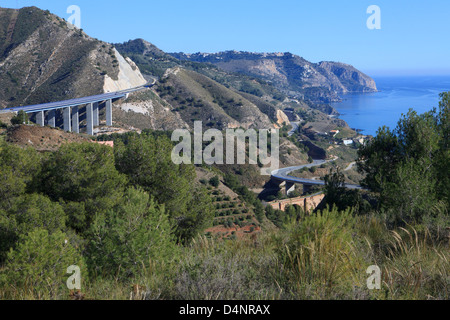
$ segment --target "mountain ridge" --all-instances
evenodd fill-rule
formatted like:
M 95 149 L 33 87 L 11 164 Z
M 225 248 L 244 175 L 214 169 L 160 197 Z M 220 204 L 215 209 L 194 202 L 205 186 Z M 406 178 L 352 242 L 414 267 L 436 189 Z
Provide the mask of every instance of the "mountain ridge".
M 327 61 L 312 63 L 297 55 L 288 52 L 284 53 L 278 52 L 268 53 L 239 51 L 234 50 L 215 53 L 196 53 L 192 54 L 180 53 L 168 53 L 173 57 L 183 61 L 192 61 L 204 63 L 210 63 L 228 72 L 236 72 L 252 76 L 258 77 L 271 83 L 282 92 L 294 98 L 307 99 L 314 102 L 333 102 L 341 100 L 338 95 L 355 92 L 376 92 L 377 88 L 374 80 L 349 64 L 339 62 Z
M 192 128 L 193 121 L 202 120 L 206 127 L 222 129 L 229 128 L 266 128 L 281 127 L 290 121 L 284 109 L 293 107 L 302 112 L 311 108 L 325 116 L 334 112 L 332 108 L 323 104 L 316 104 L 304 99 L 291 99 L 287 88 L 292 80 L 292 75 L 298 73 L 299 65 L 312 65 L 303 58 L 287 53 L 259 54 L 232 52 L 229 62 L 235 62 L 235 56 L 256 61 L 266 59 L 264 63 L 274 65 L 259 70 L 285 79 L 285 86 L 275 86 L 273 80 L 260 74 L 247 75 L 237 70 L 228 71 L 207 61 L 203 62 L 180 60 L 165 52 L 143 39 L 136 39 L 120 44 L 110 44 L 88 36 L 81 29 L 71 28 L 64 19 L 36 7 L 26 7 L 18 10 L 0 8 L 0 107 L 36 104 L 92 95 L 143 84 L 150 79 L 158 80 L 154 87 L 141 94 L 131 95 L 128 101 L 115 103 L 115 120 L 140 129 L 170 130 L 181 128 Z M 323 63 L 320 67 L 326 72 L 346 80 L 351 84 L 354 79 L 350 66 Z M 286 66 L 293 58 L 297 64 L 290 72 L 286 72 Z M 288 58 L 281 69 L 279 62 L 270 59 Z M 321 88 L 317 89 L 329 99 L 329 92 Z
M 166 53 L 144 39 L 137 39 L 114 45 L 124 56 L 129 57 L 139 66 L 144 75 L 158 80 L 154 88 L 155 94 L 168 103 L 189 127 L 193 127 L 193 122 L 199 120 L 204 122 L 206 127 L 223 129 L 239 127 L 250 128 L 266 128 L 278 126 L 287 121 L 287 116 L 275 105 L 280 103 L 286 98 L 273 87 L 255 79 L 240 75 L 235 75 L 222 71 L 211 64 L 205 64 L 193 62 L 182 62 Z M 143 105 L 143 101 L 136 101 L 136 106 Z M 244 92 L 254 93 L 248 97 L 244 96 Z M 275 101 L 274 96 L 279 99 Z
M 0 8 L 0 108 L 22 105 L 29 105 L 75 98 L 128 88 L 147 83 L 135 64 L 121 56 L 112 45 L 89 36 L 80 29 L 71 27 L 64 19 L 36 7 L 26 7 L 18 10 L 14 9 Z

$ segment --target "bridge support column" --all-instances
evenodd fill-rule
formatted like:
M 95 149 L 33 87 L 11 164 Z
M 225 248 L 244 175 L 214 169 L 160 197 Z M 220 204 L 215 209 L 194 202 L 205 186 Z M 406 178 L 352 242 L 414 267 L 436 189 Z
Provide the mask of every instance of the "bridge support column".
M 93 103 L 93 123 L 94 127 L 98 127 L 99 125 L 99 104 L 100 103 L 97 102 Z
M 71 107 L 66 107 L 68 108 L 64 108 L 63 112 L 64 124 L 64 131 L 69 132 L 71 132 Z
M 80 133 L 79 124 L 79 108 L 80 107 L 76 106 L 72 108 L 72 131 L 76 133 Z
M 48 111 L 48 125 L 52 127 L 56 127 L 56 110 L 52 110 Z
M 106 108 L 106 124 L 107 126 L 111 126 L 113 125 L 112 116 L 112 100 L 107 100 L 105 104 Z
M 288 196 L 293 192 L 295 191 L 295 187 L 296 188 L 294 183 L 286 182 L 286 195 Z
M 36 123 L 41 126 L 42 126 L 46 125 L 44 123 L 45 118 L 44 115 L 44 111 L 40 111 L 36 113 Z
M 87 131 L 85 132 L 89 135 L 93 135 L 94 134 L 93 127 L 93 105 L 94 104 L 90 103 L 86 105 L 86 125 Z

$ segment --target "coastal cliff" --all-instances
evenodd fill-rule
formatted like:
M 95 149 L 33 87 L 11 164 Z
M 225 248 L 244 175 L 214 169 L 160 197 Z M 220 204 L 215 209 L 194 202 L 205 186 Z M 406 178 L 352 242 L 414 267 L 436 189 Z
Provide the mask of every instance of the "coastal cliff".
M 213 54 L 203 53 L 190 54 L 180 53 L 171 53 L 172 56 L 178 59 L 213 64 L 226 71 L 240 73 L 259 78 L 271 83 L 279 90 L 292 97 L 301 98 L 316 102 L 332 102 L 339 101 L 339 94 L 354 92 L 376 92 L 377 88 L 374 80 L 352 66 L 347 64 L 335 62 L 328 62 L 312 63 L 299 56 L 289 53 L 256 53 L 236 51 L 227 51 Z

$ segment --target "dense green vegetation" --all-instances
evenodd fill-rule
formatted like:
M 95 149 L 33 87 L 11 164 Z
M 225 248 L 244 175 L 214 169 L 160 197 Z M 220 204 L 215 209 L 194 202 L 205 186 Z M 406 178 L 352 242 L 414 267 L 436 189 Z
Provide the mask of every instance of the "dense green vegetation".
M 426 218 L 437 218 L 449 209 L 450 199 L 450 174 L 449 170 L 450 164 L 449 136 L 450 130 L 450 93 L 443 93 L 439 108 L 421 115 L 412 110 L 400 120 L 396 129 L 392 130 L 385 127 L 381 128 L 372 142 L 360 148 L 359 153 L 359 169 L 367 175 L 363 182 L 366 186 L 379 195 L 378 209 L 389 215 L 394 223 L 417 221 L 421 222 Z
M 258 236 L 241 239 L 231 236 L 226 240 L 202 236 L 203 231 L 228 210 L 236 211 L 236 223 L 248 221 L 246 205 L 241 207 L 218 191 L 220 173 L 195 185 L 193 166 L 175 166 L 170 160 L 171 142 L 165 134 L 148 132 L 115 136 L 116 149 L 90 143 L 65 145 L 55 152 L 42 154 L 0 141 L 0 293 L 1 299 L 67 299 L 70 291 L 65 287 L 67 266 L 76 265 L 82 269 L 82 291 L 89 299 L 129 299 L 134 286 L 140 286 L 140 293 L 131 295 L 137 299 L 449 299 L 449 249 L 448 182 L 449 152 L 448 143 L 450 98 L 446 92 L 438 110 L 422 115 L 411 112 L 402 118 L 394 131 L 382 127 L 374 140 L 359 149 L 359 167 L 366 175 L 365 183 L 372 191 L 344 191 L 341 171 L 332 171 L 326 178 L 326 206 L 307 214 L 293 205 L 284 212 L 264 208 L 254 194 L 241 184 L 234 173 L 223 174 L 223 182 L 253 208 L 264 230 Z M 376 264 L 382 269 L 382 290 L 368 290 L 366 269 Z
M 148 135 L 130 135 L 114 149 L 91 143 L 69 144 L 54 153 L 40 154 L 32 149 L 27 150 L 2 142 L 0 148 L 0 175 L 3 181 L 0 190 L 0 238 L 1 288 L 7 289 L 9 285 L 31 285 L 29 294 L 46 291 L 50 294 L 62 292 L 64 269 L 71 265 L 85 266 L 85 274 L 94 279 L 112 276 L 125 280 L 137 276 L 152 261 L 168 261 L 175 257 L 180 243 L 186 244 L 212 223 L 213 213 L 210 197 L 205 196 L 205 189 L 194 184 L 194 167 L 174 166 L 170 158 L 171 142 L 165 136 L 155 137 Z M 52 283 L 48 285 L 45 278 L 34 282 L 37 275 L 52 277 Z
M 22 110 L 15 115 L 15 116 L 11 118 L 11 124 L 14 125 L 25 124 L 29 122 L 29 119 L 27 114 Z
M 380 128 L 376 137 L 366 144 L 360 147 L 358 151 L 358 170 L 364 177 L 362 184 L 372 192 L 360 192 L 353 190 L 346 190 L 344 186 L 345 180 L 343 173 L 338 169 L 331 169 L 330 174 L 325 177 L 326 184 L 327 204 L 335 205 L 342 210 L 353 207 L 360 215 L 372 211 L 381 214 L 391 227 L 403 227 L 409 224 L 418 224 L 423 225 L 435 232 L 437 237 L 445 237 L 445 229 L 450 223 L 448 215 L 449 201 L 449 179 L 450 153 L 448 144 L 450 107 L 449 98 L 450 93 L 442 93 L 439 110 L 435 109 L 427 113 L 420 115 L 411 110 L 399 120 L 397 127 L 393 130 L 386 127 Z

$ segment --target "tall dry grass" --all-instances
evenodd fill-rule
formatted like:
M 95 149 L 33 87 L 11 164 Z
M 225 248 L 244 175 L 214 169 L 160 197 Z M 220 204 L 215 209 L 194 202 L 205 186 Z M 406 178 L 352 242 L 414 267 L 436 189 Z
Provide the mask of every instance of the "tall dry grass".
M 82 287 L 85 299 L 111 300 L 144 299 L 185 300 L 236 300 L 341 299 L 421 299 L 449 299 L 450 255 L 448 238 L 435 235 L 422 225 L 410 225 L 390 231 L 383 219 L 378 216 L 356 217 L 351 211 L 339 212 L 333 208 L 319 213 L 304 217 L 299 221 L 294 221 L 282 229 L 263 232 L 257 239 L 238 240 L 232 241 L 199 237 L 182 250 L 182 254 L 171 262 L 151 261 L 147 268 L 143 265 L 142 277 L 121 281 L 113 276 L 93 278 Z M 24 287 L 18 288 L 9 283 L 9 287 L 0 287 L 0 299 L 70 299 L 68 291 L 53 294 L 48 290 L 37 292 L 31 288 Z M 366 269 L 372 265 L 378 265 L 382 271 L 382 290 L 368 290 Z

